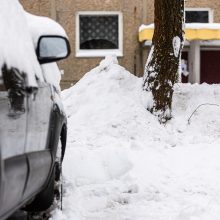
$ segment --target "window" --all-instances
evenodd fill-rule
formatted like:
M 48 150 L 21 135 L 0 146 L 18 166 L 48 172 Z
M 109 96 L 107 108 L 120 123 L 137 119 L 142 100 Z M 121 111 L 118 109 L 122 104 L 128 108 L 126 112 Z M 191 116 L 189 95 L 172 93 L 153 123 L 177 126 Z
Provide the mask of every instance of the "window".
M 198 9 L 194 8 L 189 8 L 191 9 L 186 9 L 185 12 L 185 19 L 186 23 L 208 23 L 213 22 L 213 14 L 211 10 L 210 9 L 202 8 Z
M 119 12 L 78 12 L 76 20 L 77 24 L 76 25 L 76 57 L 102 57 L 108 54 L 115 54 L 118 56 L 122 56 L 122 14 Z

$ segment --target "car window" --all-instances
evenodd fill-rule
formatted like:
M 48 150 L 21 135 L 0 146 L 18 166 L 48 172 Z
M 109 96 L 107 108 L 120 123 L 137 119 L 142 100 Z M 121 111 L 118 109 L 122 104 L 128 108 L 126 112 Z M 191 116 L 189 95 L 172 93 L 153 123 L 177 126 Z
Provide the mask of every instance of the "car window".
M 0 48 L 1 55 L 0 64 L 0 69 L 5 63 L 9 67 L 13 67 L 18 69 L 26 74 L 26 81 L 28 86 L 32 87 L 37 86 L 36 77 L 43 81 L 43 78 L 40 66 L 36 56 L 35 49 L 32 37 L 30 33 L 25 15 L 25 12 L 18 0 L 8 1 L 10 0 L 1 0 L 0 13 Z
M 8 91 L 8 95 L 9 101 L 10 106 L 9 106 L 11 111 L 16 112 L 24 112 L 24 108 L 25 90 L 25 74 L 22 74 L 18 69 L 14 68 L 7 68 L 7 66 L 5 64 L 2 69 L 2 76 L 4 83 L 2 83 L 2 89 L 3 91 L 7 90 Z

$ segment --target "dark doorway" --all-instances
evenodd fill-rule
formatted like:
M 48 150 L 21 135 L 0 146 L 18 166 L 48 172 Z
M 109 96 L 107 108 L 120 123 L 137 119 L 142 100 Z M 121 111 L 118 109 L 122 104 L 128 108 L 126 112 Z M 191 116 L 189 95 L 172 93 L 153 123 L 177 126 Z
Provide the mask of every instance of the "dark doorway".
M 220 51 L 201 51 L 201 83 L 206 82 L 204 83 L 213 84 L 220 83 Z
M 188 52 L 187 51 L 183 51 L 182 54 L 181 59 L 185 61 L 186 66 L 186 70 L 189 71 L 188 66 Z M 183 74 L 183 70 L 181 76 L 181 82 L 184 83 L 188 83 L 188 74 L 187 76 Z

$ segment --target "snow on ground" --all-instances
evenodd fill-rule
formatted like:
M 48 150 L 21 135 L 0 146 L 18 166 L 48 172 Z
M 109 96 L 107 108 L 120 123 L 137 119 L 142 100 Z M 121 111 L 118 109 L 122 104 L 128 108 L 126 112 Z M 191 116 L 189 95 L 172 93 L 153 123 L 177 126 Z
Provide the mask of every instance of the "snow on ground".
M 63 212 L 55 211 L 52 220 L 64 220 L 68 219 L 81 220 L 219 220 L 220 212 L 220 165 L 219 161 L 220 149 L 220 107 L 215 105 L 203 105 L 193 115 L 188 123 L 189 118 L 194 110 L 201 104 L 207 103 L 214 104 L 220 104 L 220 85 L 176 84 L 173 105 L 173 119 L 165 126 L 159 124 L 156 118 L 146 110 L 148 95 L 141 90 L 142 79 L 136 77 L 117 64 L 117 59 L 108 57 L 97 67 L 88 73 L 74 86 L 62 93 L 64 104 L 67 111 L 69 132 L 66 155 L 64 162 L 64 169 L 65 189 L 63 205 Z

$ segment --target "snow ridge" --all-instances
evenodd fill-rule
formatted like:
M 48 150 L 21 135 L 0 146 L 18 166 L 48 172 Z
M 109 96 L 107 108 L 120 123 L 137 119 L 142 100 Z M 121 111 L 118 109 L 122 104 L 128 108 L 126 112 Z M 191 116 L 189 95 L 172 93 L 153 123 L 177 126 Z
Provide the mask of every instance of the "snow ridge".
M 142 79 L 131 74 L 118 64 L 115 57 L 107 57 L 100 65 L 88 73 L 74 86 L 62 93 L 63 99 L 68 117 L 69 133 L 66 157 L 64 161 L 65 192 L 63 213 L 56 211 L 52 219 L 103 220 L 165 220 L 205 220 L 209 219 L 218 220 L 220 213 L 220 166 L 219 161 L 220 147 L 220 109 L 216 106 L 207 106 L 196 112 L 190 124 L 187 123 L 188 118 L 198 105 L 204 103 L 220 103 L 220 85 L 204 85 L 176 84 L 173 103 L 173 119 L 165 126 L 159 124 L 156 118 L 146 111 L 147 99 L 148 94 L 142 91 Z

